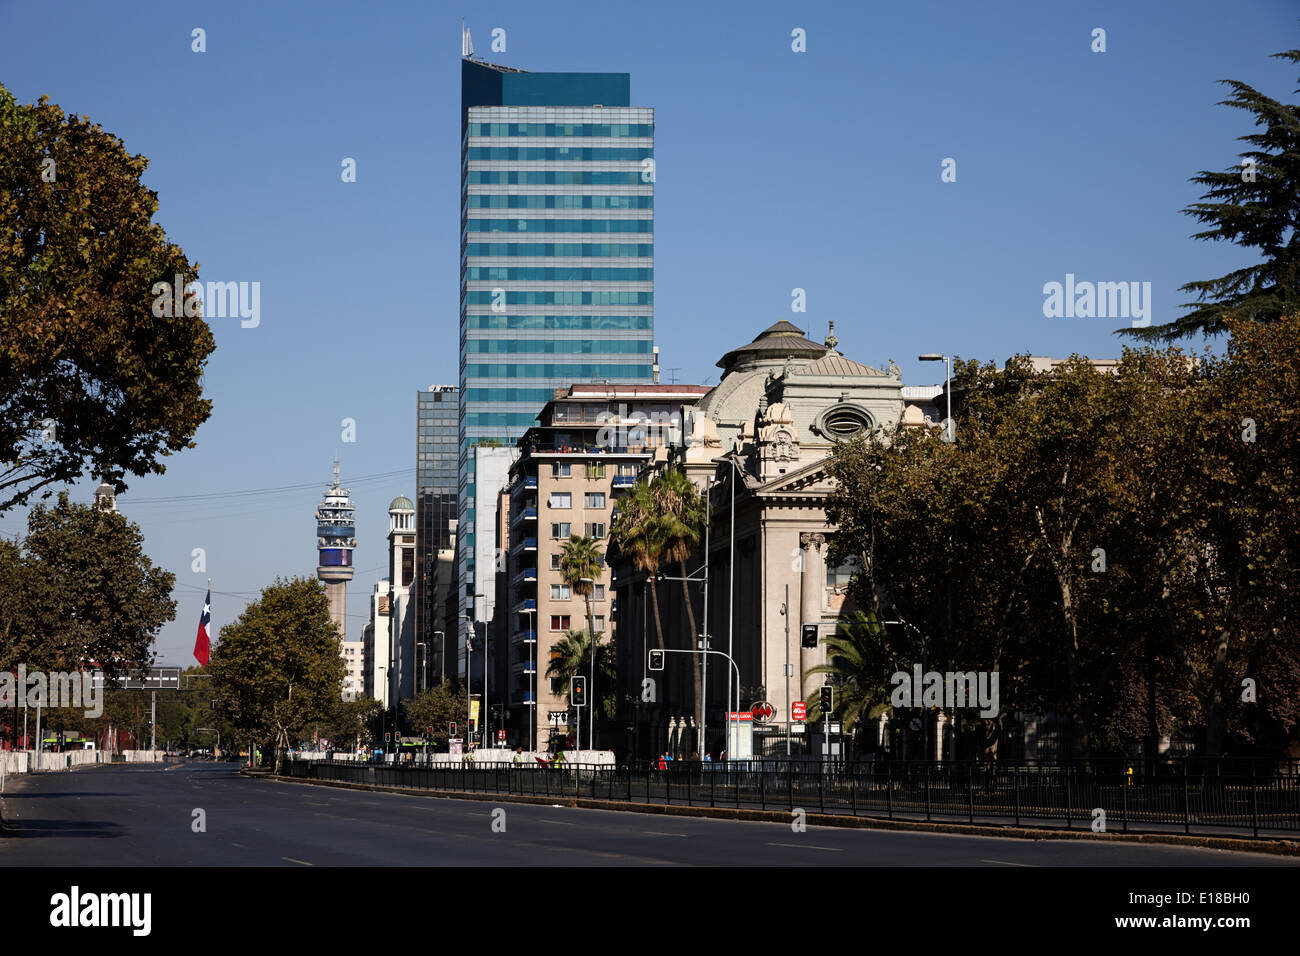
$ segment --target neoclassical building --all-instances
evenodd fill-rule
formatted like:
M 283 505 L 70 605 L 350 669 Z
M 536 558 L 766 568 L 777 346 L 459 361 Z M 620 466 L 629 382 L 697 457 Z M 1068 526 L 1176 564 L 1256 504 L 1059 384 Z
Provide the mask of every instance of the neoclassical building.
M 939 389 L 905 388 L 892 358 L 883 371 L 840 354 L 832 327 L 822 344 L 810 340 L 792 323 L 782 320 L 721 358 L 721 381 L 697 404 L 690 440 L 654 467 L 680 466 L 709 500 L 707 611 L 703 581 L 688 584 L 698 620 L 704 621 L 711 649 L 729 653 L 740 677 L 722 656 L 708 655 L 704 741 L 700 741 L 687 654 L 668 654 L 663 673 L 648 672 L 646 651 L 655 645 L 644 578 L 616 553 L 610 557 L 616 572 L 620 672 L 629 729 L 628 753 L 643 760 L 666 749 L 687 756 L 726 749 L 726 712 L 768 702 L 774 717 L 754 725 L 754 753 L 785 753 L 791 702 L 808 698 L 824 680 L 810 669 L 826 661 L 824 646 L 803 647 L 804 625 L 813 626 L 820 638 L 834 633 L 837 619 L 853 610 L 845 596 L 851 570 L 829 565 L 826 540 L 835 531 L 826 522 L 825 502 L 832 485 L 825 466 L 835 444 L 878 428 L 927 425 L 939 417 L 931 403 Z M 680 582 L 656 584 L 667 647 L 689 648 Z M 808 727 L 808 743 L 797 750 L 820 751 L 819 728 Z M 693 573 L 705 563 L 703 541 L 687 565 Z M 654 680 L 654 701 L 644 700 L 645 679 Z

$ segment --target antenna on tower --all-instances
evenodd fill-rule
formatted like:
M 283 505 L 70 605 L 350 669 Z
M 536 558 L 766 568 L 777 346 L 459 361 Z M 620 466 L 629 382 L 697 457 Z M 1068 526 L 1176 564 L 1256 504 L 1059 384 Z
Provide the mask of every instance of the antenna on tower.
M 334 487 L 339 487 L 340 469 L 339 460 L 336 455 L 333 464 Z
M 683 367 L 670 367 L 666 369 L 670 374 L 670 384 L 676 384 L 676 377 L 675 373 Z

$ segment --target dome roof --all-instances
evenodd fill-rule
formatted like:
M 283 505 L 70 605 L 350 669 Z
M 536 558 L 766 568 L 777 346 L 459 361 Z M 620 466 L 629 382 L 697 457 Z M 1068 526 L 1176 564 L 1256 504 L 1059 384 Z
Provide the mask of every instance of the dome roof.
M 414 503 L 408 498 L 400 494 L 397 498 L 393 499 L 388 508 L 389 512 L 398 511 L 415 511 Z
M 804 332 L 790 322 L 783 319 L 763 331 L 751 342 L 731 350 L 718 361 L 717 366 L 728 371 L 738 366 L 765 359 L 769 360 L 787 358 L 818 359 L 829 350 L 825 344 L 818 344 L 804 337 Z

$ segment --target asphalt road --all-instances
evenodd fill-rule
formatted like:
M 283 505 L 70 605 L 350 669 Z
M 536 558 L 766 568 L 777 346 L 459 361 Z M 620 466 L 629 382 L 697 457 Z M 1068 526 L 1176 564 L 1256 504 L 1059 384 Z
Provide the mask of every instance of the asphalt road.
M 1298 866 L 1300 859 L 1192 848 L 1063 840 L 1033 841 L 991 837 L 813 827 L 796 834 L 788 824 L 746 822 L 531 805 L 455 800 L 346 790 L 243 778 L 232 764 L 184 763 L 168 765 L 113 765 L 7 779 L 3 800 L 11 836 L 0 840 L 0 867 L 53 866 L 282 866 L 468 865 L 501 866 L 711 865 L 1023 867 L 1046 866 Z M 196 809 L 204 811 L 206 832 L 193 832 Z M 504 810 L 504 833 L 493 829 L 496 808 Z

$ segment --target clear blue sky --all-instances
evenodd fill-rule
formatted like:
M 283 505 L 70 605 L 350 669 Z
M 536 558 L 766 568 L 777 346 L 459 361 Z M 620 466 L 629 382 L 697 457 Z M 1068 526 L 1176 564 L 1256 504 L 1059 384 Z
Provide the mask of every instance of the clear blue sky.
M 1080 280 L 1152 282 L 1155 324 L 1179 315 L 1177 286 L 1251 261 L 1241 250 L 1189 240 L 1197 224 L 1178 211 L 1200 197 L 1190 175 L 1234 164 L 1249 118 L 1220 106 L 1226 77 L 1292 102 L 1297 77 L 1268 55 L 1297 45 L 1297 9 L 1291 0 L 1052 3 L 625 3 L 348 3 L 0 2 L 0 80 L 24 103 L 45 94 L 66 110 L 86 115 L 151 160 L 144 181 L 160 195 L 159 222 L 211 281 L 261 282 L 261 326 L 217 318 L 205 389 L 215 406 L 193 449 L 170 459 L 166 475 L 134 480 L 118 505 L 142 527 L 152 560 L 177 574 L 178 617 L 158 639 L 163 662 L 187 665 L 207 577 L 213 578 L 213 626 L 228 623 L 276 575 L 314 575 L 314 511 L 337 451 L 358 508 L 357 574 L 349 593 L 349 639 L 359 639 L 373 582 L 386 573 L 386 502 L 414 491 L 415 391 L 457 379 L 460 16 L 465 15 L 481 58 L 536 71 L 630 72 L 633 105 L 656 108 L 656 326 L 665 380 L 716 384 L 718 356 L 785 316 L 820 340 L 833 319 L 843 353 L 875 366 L 895 357 L 908 384 L 934 383 L 937 368 L 914 360 L 928 350 L 1002 361 L 1013 353 L 1118 355 L 1115 319 L 1044 319 L 1042 285 L 1074 273 Z M 173 499 L 298 484 L 305 488 L 279 495 Z M 0 533 L 22 532 L 24 514 L 0 515 Z M 790 313 L 792 288 L 807 289 L 807 313 Z M 340 182 L 342 158 L 357 159 L 357 183 Z M 943 158 L 957 160 L 957 182 L 939 181 Z M 207 53 L 191 52 L 192 28 L 206 29 Z M 357 420 L 357 442 L 341 442 L 341 419 Z M 807 53 L 791 52 L 793 28 L 807 30 Z M 205 548 L 208 573 L 191 571 L 192 549 Z M 506 53 L 489 51 L 495 27 L 506 30 Z M 1106 53 L 1090 52 L 1095 27 L 1106 29 Z M 88 501 L 95 481 L 72 490 Z M 401 474 L 359 484 L 360 475 Z

